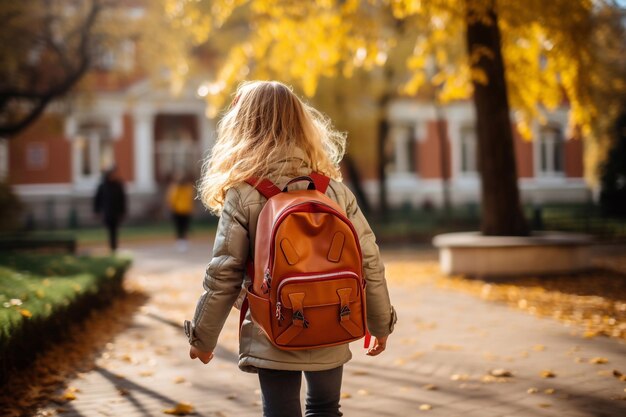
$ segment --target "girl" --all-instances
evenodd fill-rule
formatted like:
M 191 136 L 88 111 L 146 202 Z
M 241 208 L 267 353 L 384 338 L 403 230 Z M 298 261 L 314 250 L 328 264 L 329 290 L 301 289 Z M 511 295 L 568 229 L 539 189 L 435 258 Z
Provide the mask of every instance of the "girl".
M 208 363 L 212 358 L 219 334 L 231 308 L 236 302 L 242 288 L 250 283 L 244 271 L 249 254 L 254 252 L 257 218 L 266 200 L 257 190 L 244 181 L 250 177 L 268 178 L 281 188 L 292 178 L 316 171 L 332 178 L 326 194 L 343 208 L 358 233 L 363 256 L 363 270 L 366 281 L 367 321 L 369 330 L 376 339 L 366 354 L 374 356 L 383 352 L 396 320 L 395 312 L 390 303 L 383 267 L 374 235 L 349 189 L 341 183 L 339 164 L 345 150 L 345 135 L 333 130 L 329 120 L 317 111 L 304 103 L 286 86 L 280 83 L 255 81 L 240 86 L 230 109 L 219 123 L 216 143 L 204 167 L 204 172 L 199 185 L 199 194 L 204 204 L 220 217 L 211 260 L 204 279 L 204 292 L 199 300 L 193 321 L 185 323 L 190 343 L 190 357 Z M 240 329 L 239 366 L 243 371 L 257 373 L 260 381 L 264 417 L 301 416 L 300 395 L 301 375 L 303 371 L 307 381 L 306 416 L 341 416 L 339 405 L 343 365 L 352 358 L 347 344 L 310 350 L 287 351 L 276 348 L 251 320 L 249 311 Z M 292 184 L 295 189 L 307 187 L 304 182 Z

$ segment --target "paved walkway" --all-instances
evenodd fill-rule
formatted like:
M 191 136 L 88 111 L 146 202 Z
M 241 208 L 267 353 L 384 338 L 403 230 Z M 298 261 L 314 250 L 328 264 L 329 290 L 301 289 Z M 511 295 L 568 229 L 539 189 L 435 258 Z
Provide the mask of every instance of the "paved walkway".
M 438 289 L 422 277 L 412 284 L 407 278 L 394 280 L 392 276 L 391 295 L 400 317 L 396 332 L 390 337 L 388 351 L 375 358 L 366 357 L 358 342 L 353 347 L 354 358 L 345 368 L 342 409 L 346 416 L 413 416 L 417 415 L 478 417 L 531 416 L 626 416 L 626 383 L 613 376 L 613 369 L 626 373 L 626 343 L 605 338 L 583 339 L 572 334 L 572 329 L 550 319 L 542 319 L 464 294 Z M 197 416 L 260 416 L 260 403 L 258 385 L 255 375 L 240 372 L 237 367 L 237 315 L 233 312 L 226 324 L 215 358 L 208 366 L 189 360 L 187 343 L 180 325 L 184 319 L 192 316 L 210 250 L 209 244 L 195 244 L 186 254 L 178 255 L 168 243 L 130 249 L 136 260 L 129 279 L 144 288 L 151 298 L 135 316 L 132 326 L 112 340 L 98 360 L 95 369 L 68 383 L 76 389 L 76 399 L 64 405 L 63 416 L 162 416 L 164 410 L 181 401 L 194 405 Z M 414 259 L 412 252 L 383 252 L 388 265 Z M 52 403 L 38 411 L 38 415 L 52 415 L 59 406 Z M 418 256 L 433 257 L 432 251 Z M 546 379 L 548 370 L 555 376 Z

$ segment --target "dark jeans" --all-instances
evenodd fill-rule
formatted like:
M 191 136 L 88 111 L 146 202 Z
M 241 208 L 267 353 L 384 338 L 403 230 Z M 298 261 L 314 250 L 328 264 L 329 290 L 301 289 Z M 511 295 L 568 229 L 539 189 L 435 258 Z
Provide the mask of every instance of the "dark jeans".
M 302 377 L 302 371 L 287 371 L 264 369 L 258 369 L 263 405 L 263 417 L 298 417 L 302 416 L 300 400 L 300 392 Z M 334 417 L 343 415 L 339 410 L 340 393 L 341 389 L 343 366 L 329 370 L 323 371 L 304 371 L 304 375 L 307 382 L 306 406 L 305 417 Z
M 108 234 L 109 246 L 112 251 L 116 251 L 118 244 L 118 232 L 119 222 L 116 220 L 105 220 L 105 224 Z
M 177 239 L 186 239 L 189 227 L 190 221 L 190 215 L 174 214 L 172 216 L 175 224 Z

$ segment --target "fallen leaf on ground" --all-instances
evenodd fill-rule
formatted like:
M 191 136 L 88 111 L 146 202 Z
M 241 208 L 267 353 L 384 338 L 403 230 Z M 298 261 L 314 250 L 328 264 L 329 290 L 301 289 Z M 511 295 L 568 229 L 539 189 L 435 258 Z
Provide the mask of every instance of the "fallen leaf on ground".
M 118 386 L 117 388 L 116 386 L 119 395 L 123 396 L 127 396 L 129 393 L 130 392 L 126 389 Z
M 553 371 L 549 370 L 543 370 L 542 372 L 541 370 L 540 376 L 543 378 L 552 378 L 556 377 L 556 375 Z
M 341 399 L 348 399 L 352 397 L 352 395 L 351 394 L 346 392 L 342 392 L 340 396 Z
M 537 405 L 542 408 L 547 408 L 551 407 L 551 404 L 547 403 L 541 403 Z
M 180 416 L 186 416 L 191 414 L 194 413 L 194 408 L 191 404 L 187 403 L 177 403 L 174 408 L 168 409 L 163 410 L 163 413 L 166 414 Z
M 429 404 L 422 404 L 419 406 L 419 410 L 423 411 L 427 411 L 432 409 L 432 406 Z
M 547 388 L 549 389 L 545 389 L 544 392 L 546 394 L 551 395 L 555 393 L 555 389 L 553 388 Z
M 538 392 L 538 389 L 534 387 L 532 387 L 527 390 L 528 395 L 529 394 L 534 394 Z
M 534 345 L 533 348 L 534 351 L 544 351 L 546 349 L 544 345 L 538 344 L 536 345 Z
M 593 364 L 604 364 L 608 363 L 608 359 L 604 357 L 593 357 L 589 362 Z
M 155 372 L 150 370 L 146 370 L 141 372 L 140 371 L 140 376 L 144 377 L 148 377 L 153 375 L 154 373 Z
M 174 378 L 173 382 L 177 384 L 179 384 L 185 382 L 186 380 L 185 378 L 181 376 L 178 376 Z
M 74 388 L 70 387 L 71 388 L 66 389 L 62 394 L 54 398 L 52 400 L 58 404 L 64 404 L 70 401 L 72 401 L 76 399 L 76 397 L 75 392 L 78 391 Z
M 489 374 L 496 377 L 512 377 L 513 375 L 514 374 L 510 371 L 505 369 L 499 368 L 498 369 L 494 369 L 489 371 Z
M 426 390 L 436 390 L 439 388 L 436 385 L 432 384 L 427 384 L 422 387 L 422 388 Z
M 369 391 L 368 391 L 364 389 L 359 389 L 357 392 L 357 394 L 364 396 L 365 396 L 369 395 Z
M 450 378 L 451 380 L 456 381 L 465 381 L 471 378 L 470 377 L 470 376 L 466 374 L 453 374 Z

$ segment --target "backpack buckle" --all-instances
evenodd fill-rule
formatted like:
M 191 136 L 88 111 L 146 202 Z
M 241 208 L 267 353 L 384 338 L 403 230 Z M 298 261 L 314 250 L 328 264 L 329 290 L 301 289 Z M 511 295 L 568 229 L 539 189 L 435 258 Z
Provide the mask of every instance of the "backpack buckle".
M 271 283 L 272 279 L 269 273 L 270 272 L 266 270 L 264 276 L 263 283 L 262 281 L 261 288 L 264 294 L 268 294 L 271 288 Z
M 292 318 L 292 320 L 296 326 L 307 328 L 309 327 L 309 323 L 305 318 L 302 311 L 298 310 L 297 310 L 293 313 Z
M 340 311 L 340 320 L 347 320 L 351 313 L 351 311 L 348 305 L 343 305 Z

